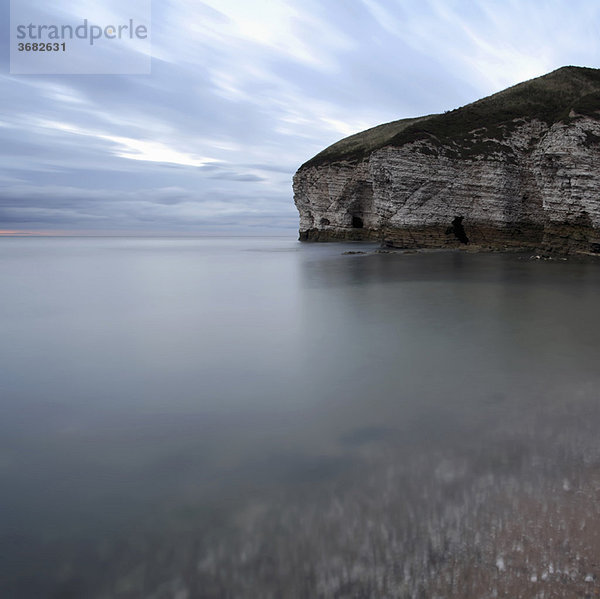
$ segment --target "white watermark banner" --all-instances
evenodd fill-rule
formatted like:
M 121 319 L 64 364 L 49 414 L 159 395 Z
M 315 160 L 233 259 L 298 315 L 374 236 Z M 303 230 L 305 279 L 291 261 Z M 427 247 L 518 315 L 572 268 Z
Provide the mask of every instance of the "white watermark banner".
M 151 0 L 95 0 L 95 2 L 66 0 L 57 4 L 41 0 L 11 0 L 10 23 L 10 74 L 149 74 L 151 70 Z

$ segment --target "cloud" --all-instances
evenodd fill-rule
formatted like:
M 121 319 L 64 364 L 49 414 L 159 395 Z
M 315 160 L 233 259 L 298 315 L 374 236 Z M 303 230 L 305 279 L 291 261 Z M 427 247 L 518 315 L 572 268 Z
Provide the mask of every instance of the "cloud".
M 200 167 L 217 161 L 211 158 L 201 157 L 180 151 L 161 142 L 121 136 L 83 128 L 66 123 L 54 121 L 39 121 L 39 127 L 94 138 L 100 140 L 106 140 L 114 144 L 112 152 L 116 157 L 149 162 L 171 163 L 178 165 Z
M 0 229 L 112 230 L 191 231 L 211 227 L 241 231 L 259 228 L 292 231 L 297 225 L 290 179 L 298 165 L 341 137 L 387 121 L 451 109 L 565 64 L 597 66 L 600 5 L 590 0 L 574 0 L 568 5 L 560 0 L 469 0 L 436 0 L 410 1 L 352 0 L 342 3 L 332 0 L 167 0 L 153 5 L 153 73 L 148 76 L 0 76 L 0 151 L 3 167 L 0 177 Z M 7 73 L 8 19 L 0 20 L 0 38 Z M 57 12 L 73 9 L 70 1 L 57 0 L 50 9 Z
M 181 187 L 145 188 L 116 193 L 109 189 L 85 189 L 68 186 L 48 186 L 42 187 L 26 184 L 16 184 L 5 187 L 3 199 L 0 205 L 0 221 L 4 224 L 3 229 L 20 223 L 26 228 L 38 227 L 43 230 L 54 227 L 64 230 L 90 229 L 115 230 L 146 230 L 150 232 L 172 231 L 200 233 L 207 227 L 213 228 L 234 223 L 239 228 L 261 224 L 266 228 L 277 222 L 279 227 L 288 228 L 295 226 L 296 215 L 291 205 L 285 210 L 281 210 L 281 198 L 275 194 L 267 192 L 258 197 L 248 194 L 232 193 L 225 188 L 213 189 L 209 193 L 193 192 Z

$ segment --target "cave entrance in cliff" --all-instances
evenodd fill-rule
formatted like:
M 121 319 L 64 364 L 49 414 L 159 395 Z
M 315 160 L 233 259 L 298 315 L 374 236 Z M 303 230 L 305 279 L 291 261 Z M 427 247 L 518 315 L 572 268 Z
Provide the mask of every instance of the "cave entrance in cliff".
M 353 216 L 352 217 L 352 228 L 363 228 L 364 226 L 363 219 L 360 217 L 355 215 Z

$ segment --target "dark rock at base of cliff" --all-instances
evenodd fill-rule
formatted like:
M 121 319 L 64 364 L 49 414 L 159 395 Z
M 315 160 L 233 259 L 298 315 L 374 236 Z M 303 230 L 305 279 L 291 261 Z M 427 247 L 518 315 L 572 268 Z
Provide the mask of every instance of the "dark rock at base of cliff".
M 387 228 L 381 231 L 366 229 L 311 229 L 301 232 L 299 240 L 319 242 L 354 241 L 381 242 L 382 247 L 398 249 L 465 249 L 469 251 L 539 251 L 551 254 L 561 255 L 578 253 L 600 255 L 600 235 L 591 225 L 583 223 L 575 224 L 563 224 L 555 223 L 543 226 L 531 223 L 518 223 L 505 227 L 461 221 L 462 233 L 469 243 L 462 240 L 453 228 L 442 225 L 400 228 Z
M 299 236 L 299 241 L 327 242 L 342 241 L 373 241 L 377 242 L 382 241 L 382 232 L 369 229 L 352 228 L 346 229 L 322 229 L 312 228 L 304 231 L 300 231 Z

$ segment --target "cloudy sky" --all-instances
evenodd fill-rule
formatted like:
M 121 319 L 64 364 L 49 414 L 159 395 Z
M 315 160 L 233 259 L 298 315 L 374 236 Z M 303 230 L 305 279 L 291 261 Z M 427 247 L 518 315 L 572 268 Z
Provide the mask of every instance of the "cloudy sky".
M 3 66 L 0 76 L 0 231 L 141 234 L 294 234 L 298 224 L 290 182 L 297 167 L 321 149 L 345 136 L 386 121 L 449 110 L 564 65 L 600 66 L 600 2 L 593 0 L 166 0 L 152 2 L 152 73 L 148 75 L 17 76 L 9 74 L 9 6 L 4 0 L 0 36 Z M 53 0 L 52 7 L 71 10 L 72 0 Z

